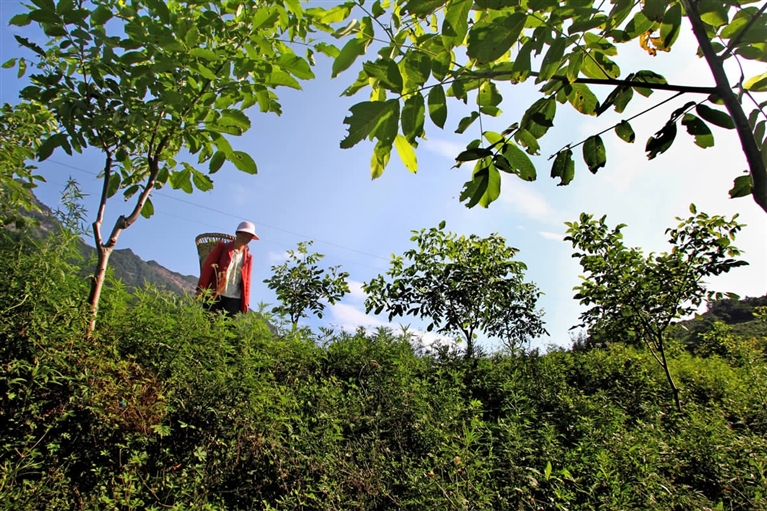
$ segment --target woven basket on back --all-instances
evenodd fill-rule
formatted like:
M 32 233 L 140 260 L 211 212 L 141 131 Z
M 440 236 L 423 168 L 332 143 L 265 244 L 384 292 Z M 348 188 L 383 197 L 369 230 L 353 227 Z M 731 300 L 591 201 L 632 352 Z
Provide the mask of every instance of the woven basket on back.
M 197 236 L 195 240 L 199 257 L 199 260 L 201 271 L 203 263 L 214 247 L 219 241 L 230 241 L 235 239 L 235 237 L 229 234 L 217 233 L 205 233 Z

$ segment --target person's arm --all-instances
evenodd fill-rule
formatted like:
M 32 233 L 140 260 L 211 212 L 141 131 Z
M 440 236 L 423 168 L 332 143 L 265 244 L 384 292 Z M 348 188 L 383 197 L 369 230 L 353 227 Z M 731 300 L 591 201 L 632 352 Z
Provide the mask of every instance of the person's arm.
M 241 310 L 244 314 L 248 312 L 249 304 L 250 284 L 252 265 L 252 255 L 247 251 L 242 267 L 242 282 L 241 305 Z
M 214 275 L 215 270 L 213 266 L 217 264 L 220 258 L 224 245 L 224 241 L 219 241 L 211 251 L 210 253 L 206 258 L 202 266 L 201 273 L 197 286 L 197 296 L 201 295 L 204 289 L 210 288 L 210 283 Z

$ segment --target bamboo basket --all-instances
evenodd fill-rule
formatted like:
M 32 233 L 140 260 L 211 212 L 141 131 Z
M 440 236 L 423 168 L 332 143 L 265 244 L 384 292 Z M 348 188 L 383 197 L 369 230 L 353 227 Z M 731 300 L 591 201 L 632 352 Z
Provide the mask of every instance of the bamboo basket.
M 235 237 L 229 234 L 217 233 L 205 233 L 197 236 L 195 241 L 198 253 L 201 272 L 205 260 L 215 246 L 220 241 L 231 241 L 235 239 Z

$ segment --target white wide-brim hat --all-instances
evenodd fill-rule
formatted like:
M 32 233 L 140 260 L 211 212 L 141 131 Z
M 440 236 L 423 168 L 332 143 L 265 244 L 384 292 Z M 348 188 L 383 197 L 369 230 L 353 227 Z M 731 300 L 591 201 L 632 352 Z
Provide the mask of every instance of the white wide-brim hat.
M 243 221 L 237 226 L 236 232 L 244 232 L 252 235 L 254 240 L 259 240 L 259 238 L 255 231 L 255 225 L 248 221 Z

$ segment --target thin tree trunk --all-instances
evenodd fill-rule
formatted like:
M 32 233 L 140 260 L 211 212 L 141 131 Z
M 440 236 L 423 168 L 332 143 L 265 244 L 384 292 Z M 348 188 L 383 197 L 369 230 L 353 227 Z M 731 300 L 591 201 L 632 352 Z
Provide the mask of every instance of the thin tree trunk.
M 721 98 L 734 122 L 745 155 L 748 163 L 753 185 L 752 193 L 754 201 L 767 213 L 767 172 L 758 145 L 738 97 L 732 89 L 724 69 L 722 60 L 717 56 L 707 35 L 695 3 L 690 0 L 682 0 L 683 6 L 692 25 L 693 32 L 715 80 L 717 93 Z M 743 28 L 748 28 L 750 24 Z
M 112 157 L 112 152 L 107 152 L 102 191 L 99 209 L 96 220 L 93 225 L 94 239 L 98 256 L 98 263 L 94 274 L 88 303 L 91 309 L 91 316 L 86 337 L 91 338 L 95 329 L 99 303 L 109 259 L 116 245 L 120 234 L 136 221 L 154 187 L 159 169 L 158 159 L 154 157 L 148 157 L 150 173 L 146 184 L 129 216 L 120 216 L 115 223 L 109 238 L 105 243 L 102 239 L 101 230 L 106 203 L 108 199 L 109 179 L 111 175 Z
M 89 297 L 88 302 L 91 308 L 91 318 L 89 324 L 89 328 L 88 335 L 90 336 L 95 329 L 99 302 L 104 283 L 109 260 L 113 251 L 113 247 L 105 247 L 101 246 L 96 248 L 97 258 L 97 265 L 94 274 Z
M 658 344 L 658 350 L 661 356 L 662 361 L 662 365 L 672 392 L 673 398 L 677 409 L 680 413 L 682 410 L 679 395 L 679 391 L 676 385 L 670 372 L 667 360 L 665 355 L 665 351 L 662 336 L 659 336 L 657 340 Z

